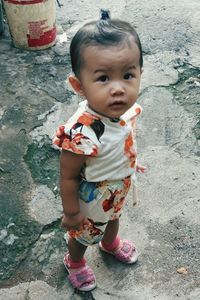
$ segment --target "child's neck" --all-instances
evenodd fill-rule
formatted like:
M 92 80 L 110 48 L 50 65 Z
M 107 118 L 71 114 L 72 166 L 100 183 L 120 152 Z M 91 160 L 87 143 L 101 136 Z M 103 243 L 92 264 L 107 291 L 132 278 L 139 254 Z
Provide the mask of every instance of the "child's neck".
M 105 117 L 115 122 L 118 122 L 120 119 L 120 117 L 113 118 L 103 114 L 97 111 L 90 106 L 88 102 L 86 103 L 88 103 L 88 107 L 93 111 L 99 115 L 103 117 Z

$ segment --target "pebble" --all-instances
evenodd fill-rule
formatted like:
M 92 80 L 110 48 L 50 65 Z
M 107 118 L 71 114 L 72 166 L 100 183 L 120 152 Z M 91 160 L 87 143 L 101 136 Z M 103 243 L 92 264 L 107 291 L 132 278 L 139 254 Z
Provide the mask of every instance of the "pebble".
M 0 241 L 2 241 L 8 234 L 7 230 L 6 229 L 2 229 L 0 232 Z
M 15 234 L 10 234 L 6 239 L 4 242 L 7 246 L 8 245 L 9 246 L 14 244 L 12 243 L 16 242 L 14 241 L 20 238 L 14 235 Z

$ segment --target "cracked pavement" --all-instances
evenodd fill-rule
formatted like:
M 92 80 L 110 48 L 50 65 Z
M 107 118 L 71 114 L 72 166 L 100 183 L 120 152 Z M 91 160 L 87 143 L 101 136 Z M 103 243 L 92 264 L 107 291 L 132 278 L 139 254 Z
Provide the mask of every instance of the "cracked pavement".
M 0 39 L 0 121 L 1 154 L 0 169 L 1 176 L 0 227 L 0 275 L 1 281 L 0 300 L 36 300 L 91 299 L 100 300 L 119 299 L 142 300 L 200 300 L 200 220 L 199 216 L 200 208 L 200 62 L 199 54 L 200 36 L 200 4 L 198 0 L 161 0 L 131 0 L 123 1 L 119 0 L 114 5 L 112 1 L 71 1 L 66 0 L 61 8 L 57 8 L 57 17 L 58 39 L 56 45 L 48 49 L 40 51 L 29 51 L 13 48 L 7 26 L 3 35 Z M 59 153 L 51 145 L 51 139 L 58 125 L 75 111 L 79 100 L 66 83 L 66 78 L 70 71 L 69 56 L 68 52 L 70 39 L 79 26 L 93 18 L 98 18 L 100 8 L 110 8 L 111 16 L 122 18 L 134 24 L 141 38 L 144 54 L 144 70 L 139 103 L 143 106 L 144 111 L 138 125 L 138 145 L 139 159 L 147 168 L 147 173 L 138 177 L 139 204 L 133 208 L 131 190 L 121 221 L 120 232 L 124 237 L 134 239 L 140 252 L 139 262 L 132 266 L 126 266 L 99 252 L 98 247 L 91 247 L 87 253 L 88 262 L 93 268 L 96 274 L 98 287 L 92 292 L 84 293 L 74 291 L 66 279 L 66 273 L 62 263 L 64 253 L 66 249 L 63 230 L 60 226 L 61 208 L 59 193 Z M 176 272 L 181 268 L 186 269 L 186 274 Z

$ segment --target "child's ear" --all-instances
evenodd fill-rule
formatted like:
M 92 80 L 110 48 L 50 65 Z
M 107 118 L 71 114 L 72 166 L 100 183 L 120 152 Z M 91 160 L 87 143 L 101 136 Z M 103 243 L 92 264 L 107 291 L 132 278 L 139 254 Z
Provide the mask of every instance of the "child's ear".
M 141 68 L 141 74 L 145 71 L 143 70 L 145 69 Z
M 77 77 L 73 75 L 69 75 L 68 80 L 71 86 L 76 93 L 77 93 L 81 96 L 83 96 L 84 95 L 80 81 Z

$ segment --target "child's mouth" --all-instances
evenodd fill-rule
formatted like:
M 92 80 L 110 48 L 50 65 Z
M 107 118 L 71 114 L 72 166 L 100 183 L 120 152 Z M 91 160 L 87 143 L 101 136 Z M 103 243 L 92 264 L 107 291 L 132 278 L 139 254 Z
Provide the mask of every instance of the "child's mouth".
M 126 105 L 125 102 L 121 101 L 115 101 L 117 102 L 113 102 L 112 104 L 108 105 L 113 108 L 118 108 L 118 109 L 122 108 Z

